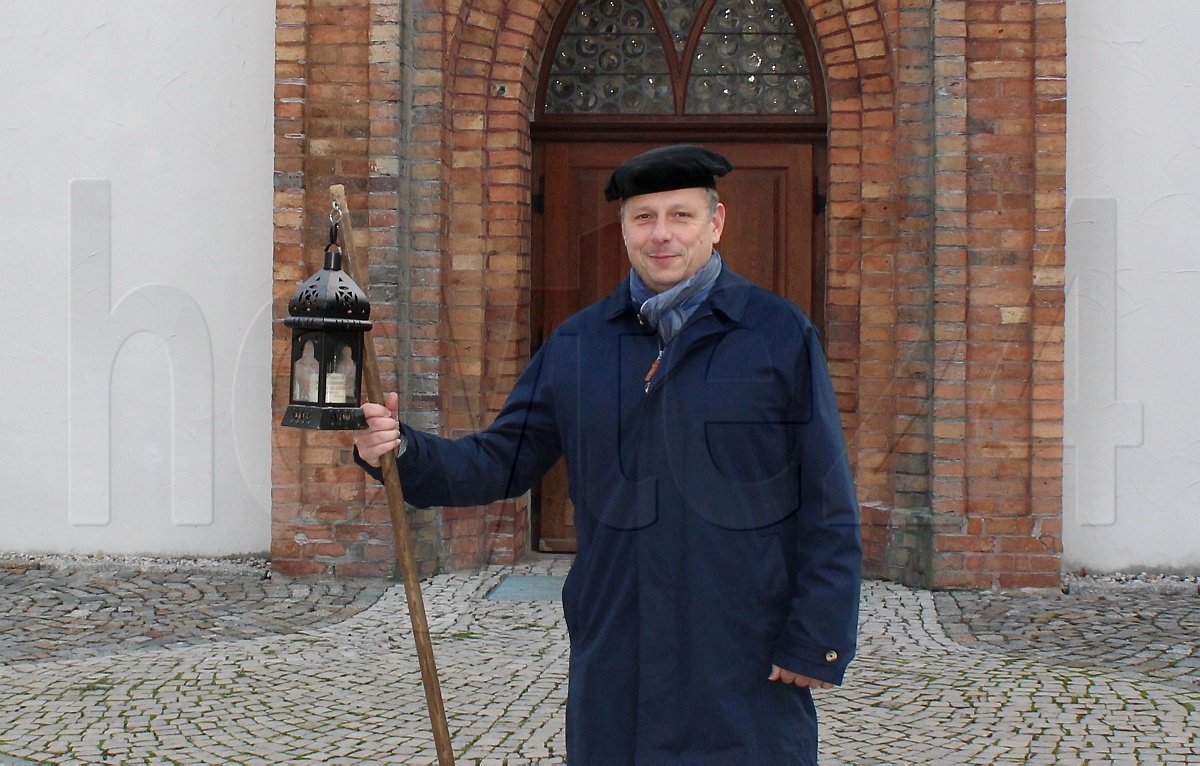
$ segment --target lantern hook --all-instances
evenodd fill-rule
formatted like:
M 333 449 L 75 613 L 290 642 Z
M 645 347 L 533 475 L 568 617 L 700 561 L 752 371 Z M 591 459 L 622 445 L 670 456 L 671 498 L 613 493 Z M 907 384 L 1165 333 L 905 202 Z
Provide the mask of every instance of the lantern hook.
M 342 212 L 337 201 L 333 201 L 329 216 L 330 225 L 329 232 L 329 246 L 337 246 L 339 229 L 339 223 L 342 218 Z

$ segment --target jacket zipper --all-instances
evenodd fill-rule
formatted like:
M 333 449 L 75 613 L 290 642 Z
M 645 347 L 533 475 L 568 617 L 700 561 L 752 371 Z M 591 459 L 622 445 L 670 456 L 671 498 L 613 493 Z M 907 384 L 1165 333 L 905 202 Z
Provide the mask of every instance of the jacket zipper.
M 649 393 L 652 379 L 656 372 L 663 357 L 664 349 L 661 345 L 658 354 L 645 377 L 645 393 Z

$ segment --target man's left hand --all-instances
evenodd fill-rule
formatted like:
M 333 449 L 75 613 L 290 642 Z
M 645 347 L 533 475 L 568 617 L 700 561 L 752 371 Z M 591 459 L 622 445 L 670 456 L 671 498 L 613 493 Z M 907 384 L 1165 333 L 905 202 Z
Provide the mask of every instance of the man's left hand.
M 773 681 L 780 681 L 786 684 L 791 684 L 812 689 L 829 689 L 833 687 L 833 684 L 815 679 L 783 669 L 773 664 L 771 673 L 768 680 Z

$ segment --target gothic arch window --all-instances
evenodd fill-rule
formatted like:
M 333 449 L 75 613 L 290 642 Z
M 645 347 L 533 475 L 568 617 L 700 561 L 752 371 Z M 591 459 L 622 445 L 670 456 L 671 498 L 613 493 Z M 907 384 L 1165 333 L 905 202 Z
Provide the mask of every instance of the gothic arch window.
M 812 122 L 824 120 L 823 89 L 811 63 L 815 60 L 809 29 L 790 0 L 568 0 L 559 16 L 543 66 L 538 103 L 538 122 L 567 123 L 585 118 L 594 123 L 598 116 L 646 120 L 669 115 L 687 122 L 778 120 Z

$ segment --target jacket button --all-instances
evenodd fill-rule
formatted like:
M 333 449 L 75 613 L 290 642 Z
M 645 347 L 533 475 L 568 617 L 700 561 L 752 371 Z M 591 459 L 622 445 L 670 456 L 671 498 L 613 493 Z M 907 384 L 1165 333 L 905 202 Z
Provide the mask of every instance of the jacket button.
M 827 663 L 833 663 L 837 661 L 839 656 L 837 652 L 832 650 L 828 650 L 825 655 L 825 659 Z

